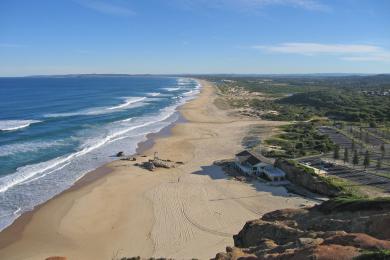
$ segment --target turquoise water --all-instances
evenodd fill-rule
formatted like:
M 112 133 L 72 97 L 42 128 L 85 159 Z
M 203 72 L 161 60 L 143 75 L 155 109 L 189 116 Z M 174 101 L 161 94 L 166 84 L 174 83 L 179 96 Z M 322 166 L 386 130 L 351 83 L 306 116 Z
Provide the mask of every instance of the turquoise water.
M 192 79 L 168 77 L 104 76 L 67 76 L 65 77 L 46 77 L 0 78 L 0 230 L 7 226 L 22 213 L 47 200 L 69 187 L 86 173 L 114 159 L 115 152 L 122 151 L 131 154 L 135 152 L 138 143 L 146 139 L 148 133 L 157 132 L 178 118 L 176 108 L 199 93 L 199 84 Z

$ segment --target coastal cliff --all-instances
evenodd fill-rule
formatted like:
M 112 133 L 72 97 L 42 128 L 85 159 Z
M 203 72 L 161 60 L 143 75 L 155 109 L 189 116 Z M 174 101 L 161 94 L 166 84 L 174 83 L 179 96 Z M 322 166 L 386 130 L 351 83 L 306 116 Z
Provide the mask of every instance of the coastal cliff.
M 234 236 L 234 247 L 228 247 L 225 253 L 218 253 L 214 259 L 220 260 L 241 259 L 390 259 L 390 228 L 390 199 L 386 198 L 370 199 L 350 199 L 339 197 L 310 208 L 277 210 L 264 215 L 259 219 L 248 221 L 240 232 Z
M 302 187 L 312 192 L 330 197 L 334 197 L 342 195 L 348 193 L 346 189 L 342 179 L 335 177 L 323 176 L 315 172 L 314 169 L 298 163 L 291 160 L 279 159 L 275 161 L 275 166 L 283 170 L 286 174 L 286 178 L 294 184 L 300 187 Z

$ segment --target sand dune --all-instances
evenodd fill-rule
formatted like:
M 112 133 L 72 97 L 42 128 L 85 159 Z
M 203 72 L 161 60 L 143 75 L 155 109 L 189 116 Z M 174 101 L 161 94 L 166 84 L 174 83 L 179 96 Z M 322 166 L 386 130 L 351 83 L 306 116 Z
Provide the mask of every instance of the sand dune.
M 157 150 L 159 157 L 184 162 L 182 166 L 172 169 L 161 169 L 151 172 L 133 166 L 133 162 L 117 161 L 107 165 L 113 171 L 90 183 L 66 192 L 48 202 L 28 216 L 20 220 L 0 234 L 0 259 L 42 259 L 51 255 L 62 255 L 72 259 L 110 259 L 115 255 L 121 256 L 170 257 L 181 259 L 199 258 L 206 259 L 214 256 L 217 252 L 224 251 L 225 246 L 233 244 L 232 235 L 237 233 L 247 220 L 257 218 L 262 214 L 275 209 L 290 207 L 298 207 L 302 204 L 313 204 L 305 198 L 290 196 L 283 187 L 274 187 L 260 182 L 244 183 L 228 179 L 219 167 L 212 165 L 215 160 L 230 158 L 241 149 L 241 141 L 252 124 L 262 125 L 271 130 L 275 122 L 243 120 L 230 117 L 227 113 L 214 106 L 215 90 L 209 83 L 202 81 L 203 88 L 199 97 L 181 108 L 181 113 L 189 121 L 175 125 L 170 136 L 157 139 L 153 147 L 145 152 L 150 157 Z

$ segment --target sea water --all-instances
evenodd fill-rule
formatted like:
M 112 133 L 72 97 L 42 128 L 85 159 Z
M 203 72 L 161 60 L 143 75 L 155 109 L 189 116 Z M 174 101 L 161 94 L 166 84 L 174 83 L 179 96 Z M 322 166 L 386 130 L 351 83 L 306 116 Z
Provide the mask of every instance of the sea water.
M 146 76 L 81 75 L 77 76 L 26 77 L 14 78 L 0 78 L 0 230 L 4 229 L 23 213 L 30 210 L 68 188 L 89 171 L 115 159 L 115 154 L 119 151 L 123 151 L 127 154 L 135 153 L 138 143 L 145 140 L 147 134 L 157 132 L 177 120 L 178 116 L 176 108 L 198 94 L 200 86 L 195 80 L 187 78 Z

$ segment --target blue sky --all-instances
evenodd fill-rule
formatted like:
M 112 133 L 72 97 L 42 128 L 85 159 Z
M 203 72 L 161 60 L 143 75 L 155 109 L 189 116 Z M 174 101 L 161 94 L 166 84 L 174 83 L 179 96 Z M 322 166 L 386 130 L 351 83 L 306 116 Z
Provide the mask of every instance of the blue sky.
M 386 0 L 109 0 L 1 0 L 0 5 L 0 76 L 81 73 L 303 73 L 350 73 L 390 73 L 390 1 Z

